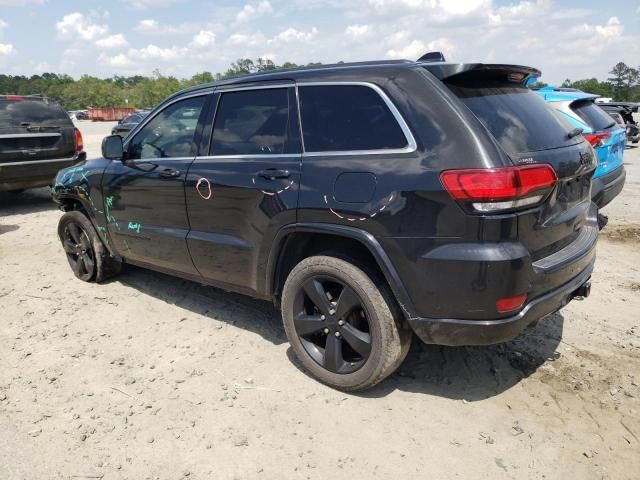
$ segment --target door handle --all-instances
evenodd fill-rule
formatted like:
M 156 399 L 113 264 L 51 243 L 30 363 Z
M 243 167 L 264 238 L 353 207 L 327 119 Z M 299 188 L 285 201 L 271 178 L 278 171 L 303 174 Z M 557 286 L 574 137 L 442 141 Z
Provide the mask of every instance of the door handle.
M 162 177 L 168 178 L 172 178 L 176 177 L 180 175 L 180 171 L 174 169 L 169 168 L 162 170 L 159 175 Z
M 258 173 L 259 176 L 265 179 L 270 180 L 289 178 L 291 174 L 290 174 L 289 170 L 271 169 L 265 169 Z

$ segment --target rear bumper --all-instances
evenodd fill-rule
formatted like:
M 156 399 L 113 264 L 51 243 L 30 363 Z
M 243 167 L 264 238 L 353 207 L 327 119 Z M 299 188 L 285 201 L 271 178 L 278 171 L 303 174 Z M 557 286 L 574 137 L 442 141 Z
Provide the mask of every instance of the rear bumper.
M 528 325 L 563 307 L 575 296 L 575 292 L 588 281 L 594 267 L 598 234 L 596 205 L 591 204 L 586 220 L 578 235 L 570 244 L 548 256 L 532 261 L 530 257 L 523 257 L 525 249 L 510 248 L 504 252 L 505 258 L 512 257 L 514 261 L 502 259 L 486 260 L 485 244 L 477 244 L 475 249 L 467 248 L 465 268 L 455 270 L 454 280 L 450 280 L 450 266 L 460 262 L 448 258 L 431 270 L 438 272 L 437 281 L 443 287 L 438 291 L 451 315 L 438 316 L 427 314 L 410 316 L 407 321 L 419 338 L 426 343 L 431 343 L 454 346 L 461 345 L 484 345 L 503 342 L 513 339 Z M 495 301 L 500 298 L 526 292 L 528 296 L 527 302 L 519 312 L 507 317 L 500 316 L 495 309 Z M 470 276 L 465 271 L 474 275 L 479 271 L 484 275 L 482 289 L 475 292 L 480 283 L 469 283 Z M 482 307 L 485 301 L 483 312 L 490 314 L 482 318 L 472 316 Z M 457 304 L 452 305 L 451 298 L 457 299 Z M 434 297 L 433 301 L 438 303 L 438 298 Z
M 85 159 L 86 154 L 82 152 L 71 157 L 55 159 L 39 160 L 33 160 L 21 162 L 0 163 L 0 191 L 22 190 L 25 189 L 42 187 L 51 185 L 55 176 L 59 170 L 73 165 Z
M 623 165 L 621 167 L 606 175 L 597 178 L 593 178 L 592 183 L 592 201 L 601 209 L 613 200 L 623 189 L 626 177 L 626 172 Z
M 566 305 L 574 297 L 577 290 L 589 281 L 595 261 L 595 257 L 581 273 L 565 284 L 531 301 L 516 315 L 507 318 L 496 320 L 486 320 L 438 319 L 418 318 L 410 319 L 409 323 L 413 330 L 423 342 L 453 346 L 476 345 L 488 345 L 508 341 L 514 338 L 529 325 L 548 315 L 557 311 Z

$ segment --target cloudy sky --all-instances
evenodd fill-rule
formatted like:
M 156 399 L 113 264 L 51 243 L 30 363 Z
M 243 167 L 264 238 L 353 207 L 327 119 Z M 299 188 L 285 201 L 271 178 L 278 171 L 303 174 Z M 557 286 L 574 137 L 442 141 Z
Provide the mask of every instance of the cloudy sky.
M 48 71 L 67 73 L 77 77 L 86 73 L 103 77 L 114 75 L 149 74 L 156 68 L 165 74 L 187 77 L 198 71 L 222 71 L 238 57 L 268 57 L 279 63 L 290 61 L 298 63 L 347 61 L 393 58 L 416 59 L 427 51 L 442 50 L 449 60 L 527 64 L 543 69 L 543 80 L 551 82 L 595 76 L 604 79 L 613 64 L 621 60 L 636 67 L 640 62 L 640 0 L 213 0 L 207 1 L 185 0 L 0 0 L 0 73 L 28 75 Z

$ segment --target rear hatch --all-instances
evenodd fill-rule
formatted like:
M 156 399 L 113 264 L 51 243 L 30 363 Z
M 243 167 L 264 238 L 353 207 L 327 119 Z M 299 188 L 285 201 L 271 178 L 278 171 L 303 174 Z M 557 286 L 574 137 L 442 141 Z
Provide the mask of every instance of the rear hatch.
M 27 161 L 33 161 L 72 157 L 75 152 L 75 130 L 73 124 L 65 111 L 55 102 L 45 97 L 33 96 L 0 96 L 0 164 Z
M 605 175 L 621 167 L 623 163 L 623 155 L 626 139 L 626 134 L 624 128 L 620 127 L 615 120 L 602 109 L 594 103 L 592 99 L 573 101 L 570 106 L 571 110 L 587 124 L 593 129 L 594 133 L 587 137 L 592 143 L 596 151 L 598 159 L 598 165 L 593 178 L 595 178 Z
M 557 183 L 551 192 L 538 204 L 520 209 L 514 212 L 518 217 L 518 238 L 532 255 L 534 261 L 552 254 L 564 248 L 578 237 L 588 218 L 591 201 L 591 179 L 595 166 L 594 150 L 577 131 L 572 131 L 572 127 L 553 112 L 541 98 L 523 85 L 534 70 L 524 67 L 501 65 L 494 66 L 478 64 L 480 68 L 472 68 L 441 79 L 484 125 L 516 166 L 535 164 L 549 164 L 557 175 Z

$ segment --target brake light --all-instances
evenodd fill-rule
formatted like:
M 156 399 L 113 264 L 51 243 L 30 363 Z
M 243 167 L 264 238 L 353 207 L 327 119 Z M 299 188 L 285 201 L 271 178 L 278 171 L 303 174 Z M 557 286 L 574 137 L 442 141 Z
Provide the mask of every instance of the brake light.
M 603 146 L 607 142 L 610 137 L 610 132 L 606 132 L 602 131 L 603 132 L 599 132 L 589 133 L 583 134 L 583 137 L 590 143 L 592 147 L 597 148 Z
M 4 97 L 5 100 L 10 101 L 22 101 L 23 99 L 23 97 L 22 96 L 14 95 L 8 95 Z
M 523 294 L 519 294 L 514 296 L 501 298 L 496 301 L 496 310 L 500 313 L 504 313 L 513 311 L 518 310 L 522 307 L 527 298 L 527 294 L 525 293 Z
M 83 140 L 82 135 L 79 129 L 75 128 L 75 152 L 81 152 L 83 149 Z
M 492 212 L 532 205 L 540 202 L 555 185 L 557 177 L 552 167 L 546 164 L 532 164 L 534 165 L 480 169 L 469 169 L 447 170 L 440 174 L 441 183 L 452 198 L 458 201 L 470 202 L 475 210 L 482 212 Z

